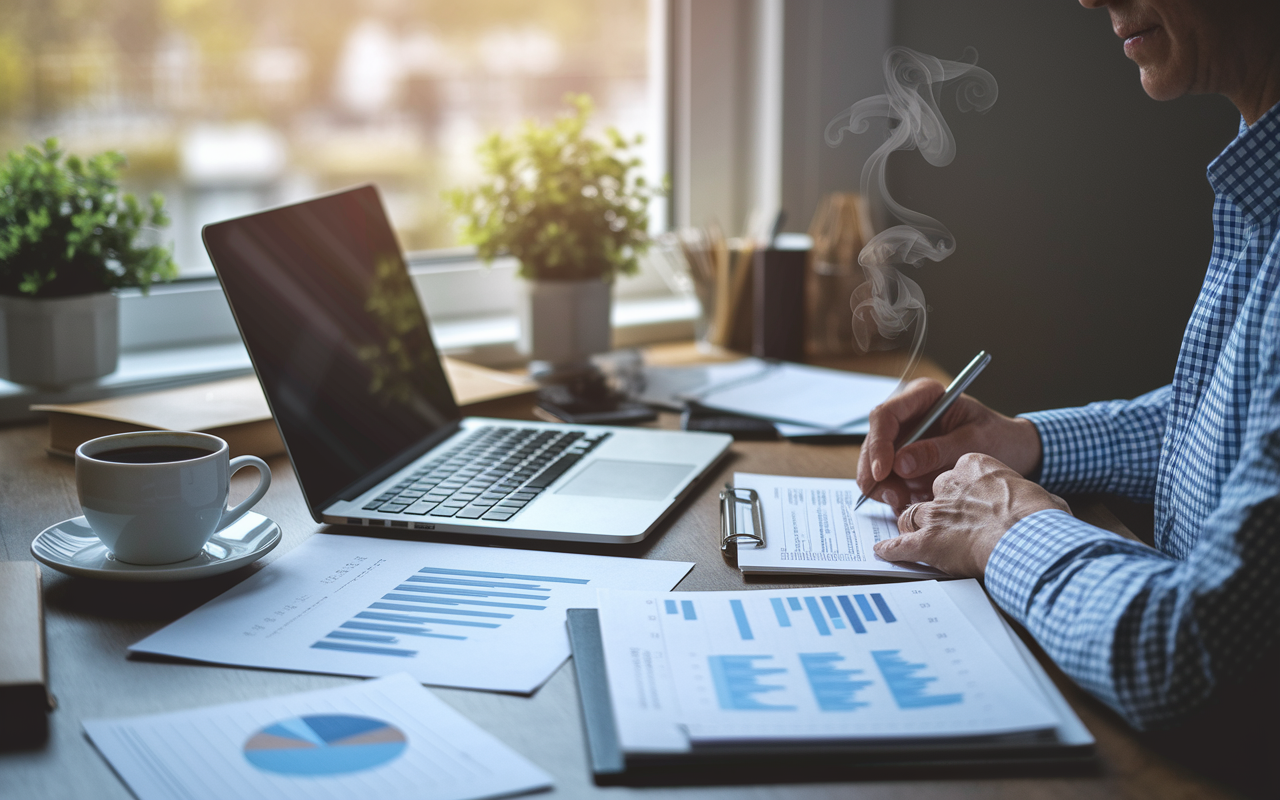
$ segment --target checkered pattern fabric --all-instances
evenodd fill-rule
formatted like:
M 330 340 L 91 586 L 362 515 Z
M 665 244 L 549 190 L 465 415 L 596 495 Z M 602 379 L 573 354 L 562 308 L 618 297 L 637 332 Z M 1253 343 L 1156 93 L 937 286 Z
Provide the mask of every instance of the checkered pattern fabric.
M 1059 511 L 1040 512 L 1022 520 L 1003 536 L 987 565 L 986 586 L 1000 605 L 1024 624 L 1065 672 L 1140 728 L 1158 727 L 1182 720 L 1258 666 L 1258 656 L 1280 638 L 1280 385 L 1280 112 L 1279 105 L 1237 137 L 1207 169 L 1216 197 L 1213 215 L 1215 241 L 1205 282 L 1187 327 L 1171 384 L 1136 399 L 1026 415 L 1037 425 L 1045 449 L 1040 483 L 1054 492 L 1117 492 L 1155 505 L 1155 550 L 1098 529 Z

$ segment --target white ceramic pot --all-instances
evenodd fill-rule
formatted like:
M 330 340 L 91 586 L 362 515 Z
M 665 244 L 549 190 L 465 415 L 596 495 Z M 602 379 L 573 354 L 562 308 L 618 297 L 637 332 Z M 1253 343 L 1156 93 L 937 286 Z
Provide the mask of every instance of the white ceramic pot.
M 118 299 L 112 291 L 62 298 L 35 299 L 0 295 L 0 378 L 18 383 L 57 387 L 93 379 L 115 371 L 118 364 L 119 320 Z
M 520 336 L 518 350 L 534 361 L 545 362 L 559 369 L 576 367 L 587 363 L 592 355 L 609 351 L 613 342 L 610 319 L 612 284 L 598 279 L 585 280 L 537 280 L 525 281 L 522 301 L 519 305 Z

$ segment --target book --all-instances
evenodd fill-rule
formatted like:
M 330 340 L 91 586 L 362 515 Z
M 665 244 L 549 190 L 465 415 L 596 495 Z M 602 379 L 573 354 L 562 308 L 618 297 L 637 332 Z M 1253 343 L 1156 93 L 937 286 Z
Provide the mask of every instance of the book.
M 40 567 L 32 562 L 0 561 L 0 707 L 3 711 L 5 722 L 0 728 L 0 749 L 41 745 L 48 737 L 48 714 L 55 706 L 48 689 L 48 674 L 44 630 Z
M 754 513 L 737 514 L 731 532 L 739 537 L 736 552 L 738 568 L 745 574 L 794 573 L 859 575 L 901 578 L 937 578 L 943 573 L 927 565 L 886 561 L 872 551 L 877 542 L 898 536 L 896 517 L 890 507 L 872 500 L 859 509 L 853 507 L 862 495 L 855 480 L 735 473 L 733 487 L 741 497 L 746 490 L 754 491 L 758 508 Z M 758 520 L 763 530 L 753 530 Z
M 50 438 L 47 450 L 52 455 L 72 457 L 77 447 L 90 439 L 117 433 L 154 430 L 197 431 L 219 436 L 228 442 L 231 457 L 250 454 L 265 458 L 285 453 L 284 447 L 257 378 L 250 376 L 159 391 L 70 404 L 41 404 L 31 406 L 31 410 L 46 412 L 49 422 Z M 532 393 L 537 385 L 526 377 L 490 369 L 445 357 L 442 361 L 459 406 L 473 406 Z
M 598 609 L 570 609 L 568 622 L 593 769 L 598 783 L 660 783 L 663 770 L 686 776 L 695 772 L 707 782 L 832 777 L 893 765 L 977 765 L 1078 763 L 1089 760 L 1095 741 L 1024 645 L 998 615 L 975 580 L 721 592 L 599 592 Z

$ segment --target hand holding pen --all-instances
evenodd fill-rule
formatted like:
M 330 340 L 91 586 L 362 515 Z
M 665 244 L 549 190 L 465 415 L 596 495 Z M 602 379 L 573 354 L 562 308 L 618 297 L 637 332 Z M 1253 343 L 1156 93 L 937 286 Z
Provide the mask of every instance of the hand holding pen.
M 900 513 L 908 504 L 931 500 L 933 482 L 939 473 L 951 469 L 962 455 L 978 451 L 996 458 L 1026 477 L 1038 471 L 1041 455 L 1040 439 L 1030 420 L 1005 417 L 962 392 L 990 358 L 985 352 L 979 354 L 946 390 L 935 380 L 918 378 L 871 413 L 871 429 L 860 453 L 857 481 L 865 496 L 885 502 Z M 923 437 L 933 427 L 934 436 Z

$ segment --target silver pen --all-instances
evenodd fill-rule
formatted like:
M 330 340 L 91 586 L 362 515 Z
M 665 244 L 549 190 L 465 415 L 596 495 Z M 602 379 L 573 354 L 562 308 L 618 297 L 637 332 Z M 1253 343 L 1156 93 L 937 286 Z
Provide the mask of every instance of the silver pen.
M 925 433 L 965 391 L 991 360 L 991 355 L 981 350 L 951 383 L 919 424 L 901 445 L 896 446 L 898 450 L 910 445 L 920 439 Z M 855 505 L 855 510 L 859 509 L 869 498 L 869 494 L 863 494 Z M 879 485 L 878 481 L 872 488 L 873 491 Z

